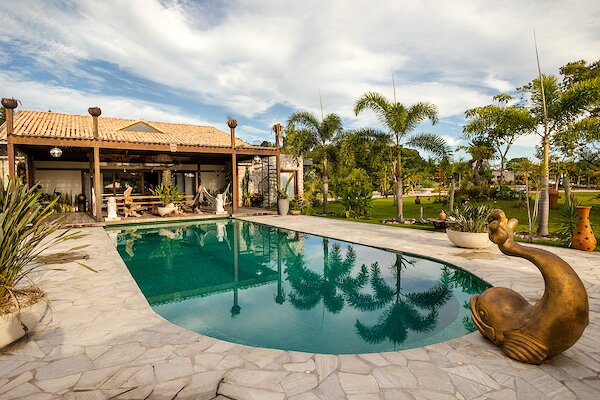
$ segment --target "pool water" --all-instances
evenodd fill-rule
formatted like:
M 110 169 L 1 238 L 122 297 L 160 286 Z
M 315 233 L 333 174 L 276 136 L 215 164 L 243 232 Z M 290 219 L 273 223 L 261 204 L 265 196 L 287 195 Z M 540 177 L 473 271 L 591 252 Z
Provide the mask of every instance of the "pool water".
M 459 337 L 475 330 L 468 306 L 469 296 L 487 289 L 490 285 L 473 275 L 447 263 L 407 253 L 389 251 L 265 225 L 235 220 L 214 220 L 197 223 L 139 228 L 107 229 L 136 282 L 154 310 L 169 321 L 201 334 L 245 345 L 316 353 L 337 354 L 380 352 L 418 347 Z

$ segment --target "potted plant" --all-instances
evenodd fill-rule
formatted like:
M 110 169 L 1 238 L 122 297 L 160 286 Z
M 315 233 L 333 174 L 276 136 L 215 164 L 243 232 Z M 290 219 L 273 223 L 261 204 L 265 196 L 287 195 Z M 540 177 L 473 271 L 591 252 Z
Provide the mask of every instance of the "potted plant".
M 176 211 L 178 207 L 177 207 L 176 203 L 180 202 L 183 198 L 177 186 L 165 185 L 166 184 L 161 184 L 152 190 L 153 195 L 158 196 L 161 202 L 162 206 L 158 208 L 158 212 L 160 216 L 164 216 Z
M 293 215 L 300 215 L 303 205 L 304 200 L 300 197 L 298 196 L 296 197 L 290 201 L 290 213 Z
M 54 208 L 59 200 L 59 196 L 43 206 L 41 201 L 42 193 L 37 187 L 29 188 L 17 180 L 8 180 L 6 185 L 0 179 L 0 260 L 0 348 L 13 342 L 32 330 L 45 314 L 48 302 L 44 293 L 28 279 L 29 274 L 37 270 L 44 262 L 38 256 L 44 251 L 64 241 L 80 237 L 80 232 L 71 232 L 67 230 L 56 235 L 56 231 L 63 227 L 63 218 L 49 221 L 48 217 L 54 213 Z
M 290 175 L 283 189 L 279 185 L 277 189 L 277 194 L 278 202 L 277 200 L 278 210 L 278 214 L 283 216 L 288 214 L 290 204 L 289 197 L 287 193 L 290 183 L 294 175 Z
M 488 230 L 487 223 L 490 211 L 489 207 L 485 205 L 473 205 L 466 203 L 460 207 L 456 208 L 450 218 L 450 226 L 446 231 L 449 240 L 455 245 L 459 247 L 476 249 L 487 248 L 491 243 L 488 236 Z

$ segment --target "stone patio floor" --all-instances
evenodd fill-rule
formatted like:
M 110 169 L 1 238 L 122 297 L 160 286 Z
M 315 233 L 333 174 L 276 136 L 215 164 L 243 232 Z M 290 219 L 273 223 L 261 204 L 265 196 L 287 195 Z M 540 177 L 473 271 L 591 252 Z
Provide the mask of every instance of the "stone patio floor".
M 174 325 L 154 313 L 139 290 L 120 257 L 102 228 L 85 228 L 86 237 L 80 240 L 89 244 L 87 265 L 98 270 L 97 274 L 75 264 L 60 265 L 67 271 L 47 270 L 35 278 L 51 299 L 51 312 L 31 335 L 0 351 L 0 399 L 105 399 L 247 399 L 251 400 L 290 399 L 298 400 L 369 399 L 600 399 L 600 254 L 546 247 L 561 256 L 575 268 L 586 285 L 590 301 L 590 324 L 579 342 L 563 354 L 539 366 L 526 365 L 510 360 L 477 332 L 451 341 L 406 351 L 342 356 L 313 354 L 249 347 L 202 336 Z M 422 254 L 446 260 L 473 272 L 494 285 L 511 287 L 533 302 L 542 295 L 543 282 L 537 269 L 526 261 L 505 256 L 494 247 L 487 250 L 471 251 L 450 246 L 445 234 L 303 216 L 259 216 L 244 219 L 370 245 Z

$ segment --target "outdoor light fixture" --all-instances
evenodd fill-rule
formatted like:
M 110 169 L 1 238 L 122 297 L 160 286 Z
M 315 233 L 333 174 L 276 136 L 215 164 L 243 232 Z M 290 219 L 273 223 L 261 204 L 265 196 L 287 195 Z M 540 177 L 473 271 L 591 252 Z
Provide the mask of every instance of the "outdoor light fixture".
M 195 174 L 194 176 L 194 173 L 185 173 L 185 177 L 190 178 L 194 178 Z
M 261 156 L 260 158 L 257 154 L 253 159 L 254 163 L 260 163 L 261 161 Z
M 60 148 L 56 147 L 55 147 L 50 150 L 50 155 L 55 158 L 60 158 L 63 152 Z

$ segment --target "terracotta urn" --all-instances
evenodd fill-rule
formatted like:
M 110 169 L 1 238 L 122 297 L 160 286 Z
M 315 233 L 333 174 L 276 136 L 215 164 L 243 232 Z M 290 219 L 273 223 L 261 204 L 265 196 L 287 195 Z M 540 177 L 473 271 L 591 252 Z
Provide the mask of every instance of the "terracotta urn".
M 587 251 L 592 251 L 595 249 L 597 242 L 592 230 L 589 215 L 592 208 L 591 206 L 576 206 L 578 217 L 578 223 L 572 237 L 572 243 L 571 247 L 577 249 Z
M 447 216 L 447 214 L 443 211 L 445 210 L 442 210 L 439 215 L 439 219 L 442 220 L 446 220 Z

